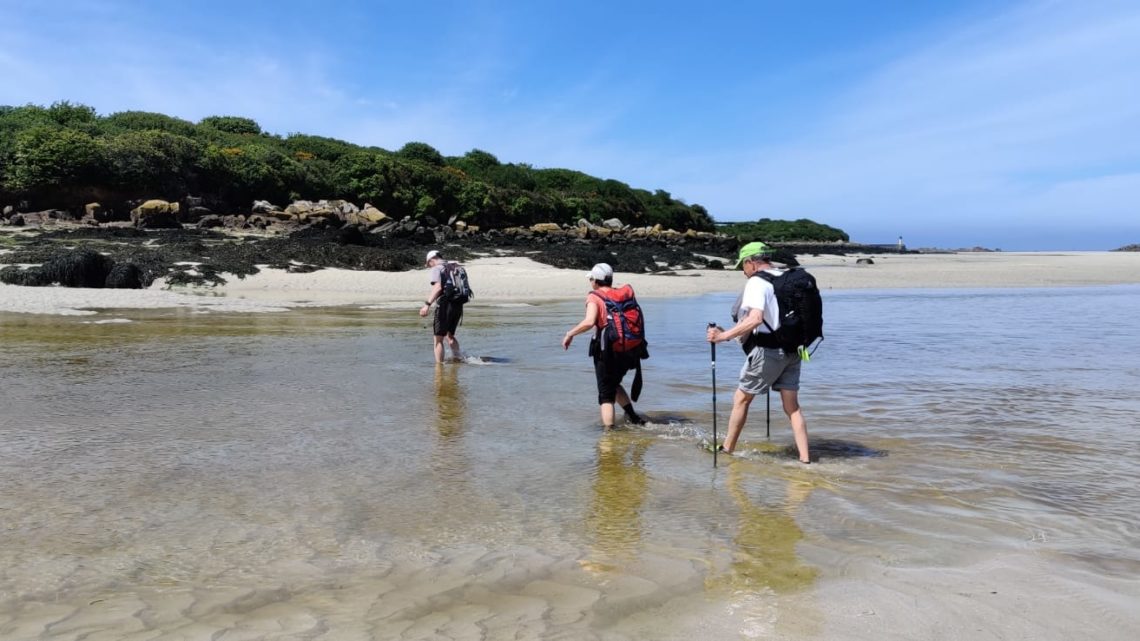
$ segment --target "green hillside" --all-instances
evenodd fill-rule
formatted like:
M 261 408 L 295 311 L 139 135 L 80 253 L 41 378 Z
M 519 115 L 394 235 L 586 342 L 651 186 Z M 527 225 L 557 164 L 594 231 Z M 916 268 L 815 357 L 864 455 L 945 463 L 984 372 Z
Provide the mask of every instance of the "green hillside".
M 264 132 L 256 121 L 238 116 L 212 116 L 195 123 L 156 113 L 130 111 L 101 116 L 90 106 L 60 102 L 48 106 L 0 106 L 0 206 L 24 203 L 31 209 L 77 209 L 92 201 L 111 208 L 130 208 L 132 201 L 153 198 L 174 201 L 190 196 L 201 198 L 208 207 L 219 212 L 248 212 L 254 199 L 286 204 L 294 200 L 345 199 L 359 204 L 370 203 L 393 218 L 411 217 L 445 222 L 454 219 L 488 228 L 528 225 L 539 222 L 574 223 L 581 217 L 595 223 L 614 217 L 629 225 L 713 231 L 713 221 L 703 206 L 681 202 L 662 190 L 650 191 L 568 169 L 539 169 L 526 164 L 503 163 L 487 151 L 474 149 L 461 156 L 445 156 L 425 142 L 410 142 L 395 151 L 300 133 L 283 136 Z

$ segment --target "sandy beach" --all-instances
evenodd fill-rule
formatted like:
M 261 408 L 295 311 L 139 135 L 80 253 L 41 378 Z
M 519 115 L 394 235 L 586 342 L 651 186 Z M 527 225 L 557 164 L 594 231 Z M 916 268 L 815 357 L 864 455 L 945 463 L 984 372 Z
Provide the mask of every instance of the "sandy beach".
M 146 290 L 36 288 L 0 285 L 0 311 L 39 314 L 89 314 L 91 309 L 192 307 L 200 310 L 266 312 L 301 306 L 372 305 L 387 307 L 416 306 L 427 290 L 427 270 L 388 272 L 325 269 L 302 275 L 266 268 L 258 274 L 241 279 L 230 276 L 226 284 L 216 288 L 167 289 L 161 279 Z M 1140 283 L 1140 252 L 1052 252 L 1030 253 L 996 252 L 857 256 L 801 256 L 801 263 L 813 272 L 822 290 L 920 288 L 1063 287 Z M 553 268 L 523 257 L 485 257 L 466 264 L 477 296 L 473 305 L 579 299 L 586 288 L 584 271 Z M 690 296 L 736 290 L 741 284 L 740 272 L 730 270 L 690 270 L 664 274 L 617 273 L 615 281 L 631 283 L 642 298 Z M 855 264 L 859 258 L 872 258 L 873 264 Z

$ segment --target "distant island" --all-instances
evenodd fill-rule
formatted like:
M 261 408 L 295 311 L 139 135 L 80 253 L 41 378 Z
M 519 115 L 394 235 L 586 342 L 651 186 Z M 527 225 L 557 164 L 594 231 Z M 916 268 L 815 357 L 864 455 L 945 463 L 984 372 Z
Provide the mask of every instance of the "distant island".
M 254 119 L 236 116 L 210 116 L 195 123 L 158 113 L 127 111 L 101 116 L 90 106 L 59 101 L 49 106 L 0 106 L 0 205 L 9 217 L 14 213 L 59 209 L 81 218 L 88 204 L 97 203 L 101 220 L 128 220 L 130 211 L 149 199 L 180 203 L 179 222 L 192 224 L 209 214 L 249 214 L 254 201 L 287 205 L 295 201 L 340 200 L 370 206 L 394 221 L 409 218 L 429 224 L 461 222 L 485 229 L 542 223 L 575 224 L 580 218 L 596 225 L 615 217 L 627 225 L 713 232 L 713 220 L 703 206 L 680 201 L 664 190 L 637 189 L 617 180 L 598 178 L 570 169 L 539 169 L 523 163 L 503 163 L 487 151 L 474 149 L 461 156 L 445 156 L 425 142 L 410 142 L 395 151 L 297 132 L 282 136 L 265 132 Z
M 852 245 L 844 231 L 806 219 L 717 224 L 702 206 L 683 202 L 662 190 L 650 191 L 568 169 L 539 169 L 526 164 L 503 163 L 487 151 L 474 149 L 461 156 L 445 156 L 425 142 L 410 142 L 395 151 L 300 133 L 280 136 L 264 132 L 255 120 L 236 116 L 212 116 L 195 123 L 158 113 L 130 111 L 101 116 L 88 106 L 59 101 L 49 106 L 0 106 L 0 224 L 35 232 L 8 232 L 0 241 L 9 248 L 0 254 L 0 281 L 11 284 L 144 288 L 160 277 L 170 284 L 221 283 L 225 273 L 241 277 L 266 264 L 296 272 L 331 267 L 365 270 L 400 271 L 420 266 L 424 247 L 448 246 L 456 259 L 485 250 L 523 254 L 558 267 L 586 268 L 602 260 L 629 272 L 665 272 L 688 268 L 724 268 L 717 255 L 730 260 L 741 243 L 760 238 L 780 246 L 778 259 L 796 265 L 795 254 L 900 250 L 904 247 Z

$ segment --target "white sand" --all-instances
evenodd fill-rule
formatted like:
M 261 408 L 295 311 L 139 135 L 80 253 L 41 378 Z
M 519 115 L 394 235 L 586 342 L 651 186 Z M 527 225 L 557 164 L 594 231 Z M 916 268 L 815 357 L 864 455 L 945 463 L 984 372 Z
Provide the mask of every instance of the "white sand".
M 326 269 L 304 275 L 264 268 L 259 274 L 241 279 L 233 277 L 222 287 L 166 291 L 160 281 L 146 291 L 19 287 L 0 284 L 0 311 L 40 314 L 84 314 L 93 309 L 189 307 L 204 311 L 279 311 L 290 307 L 322 305 L 373 305 L 383 307 L 417 307 L 429 291 L 427 269 L 392 273 Z M 936 288 L 1078 286 L 1140 283 L 1140 253 L 1104 252 L 1002 253 L 873 255 L 873 265 L 856 265 L 857 256 L 805 256 L 800 259 L 812 272 L 823 289 Z M 472 305 L 578 299 L 587 291 L 586 271 L 558 269 L 518 257 L 485 257 L 466 264 L 477 297 Z M 673 275 L 616 273 L 615 282 L 629 282 L 642 298 L 685 296 L 739 290 L 743 281 L 739 270 L 690 270 Z

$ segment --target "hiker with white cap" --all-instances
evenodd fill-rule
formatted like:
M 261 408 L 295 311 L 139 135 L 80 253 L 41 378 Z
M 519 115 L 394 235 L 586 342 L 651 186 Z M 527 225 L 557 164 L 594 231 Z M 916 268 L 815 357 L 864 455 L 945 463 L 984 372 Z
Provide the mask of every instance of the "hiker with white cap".
M 648 356 L 645 338 L 643 316 L 631 286 L 627 284 L 619 288 L 613 288 L 613 268 L 605 263 L 598 263 L 586 274 L 592 288 L 586 299 L 586 312 L 583 320 L 566 332 L 561 343 L 564 350 L 569 348 L 574 336 L 594 330 L 588 353 L 593 358 L 598 392 L 598 400 L 603 427 L 608 430 L 615 426 L 615 401 L 623 408 L 628 423 L 643 424 L 644 420 L 635 412 L 632 403 L 638 399 L 642 384 L 640 361 Z M 636 371 L 630 393 L 628 395 L 621 383 L 623 378 L 631 369 Z
M 807 425 L 798 401 L 802 354 L 776 346 L 768 337 L 775 334 L 781 326 L 779 306 L 774 287 L 764 275 L 779 276 L 784 270 L 777 270 L 772 263 L 773 249 L 761 242 L 751 242 L 740 248 L 736 269 L 741 267 L 748 282 L 733 314 L 736 325 L 727 330 L 714 325 L 707 328 L 707 339 L 711 344 L 736 339 L 741 341 L 747 355 L 746 361 L 740 372 L 739 386 L 734 395 L 727 436 L 718 451 L 729 454 L 733 452 L 747 418 L 750 405 L 755 396 L 768 393 L 770 388 L 779 392 L 784 410 L 789 417 L 800 462 L 807 464 L 811 462 L 808 441 Z
M 446 261 L 437 249 L 427 252 L 425 263 L 431 269 L 430 278 L 431 290 L 419 312 L 420 317 L 426 317 L 433 304 L 438 302 L 433 320 L 434 354 L 437 363 L 443 363 L 445 351 L 444 344 L 445 339 L 454 360 L 462 360 L 463 356 L 455 333 L 462 318 L 464 304 L 473 296 L 468 281 L 465 269 L 456 261 Z

